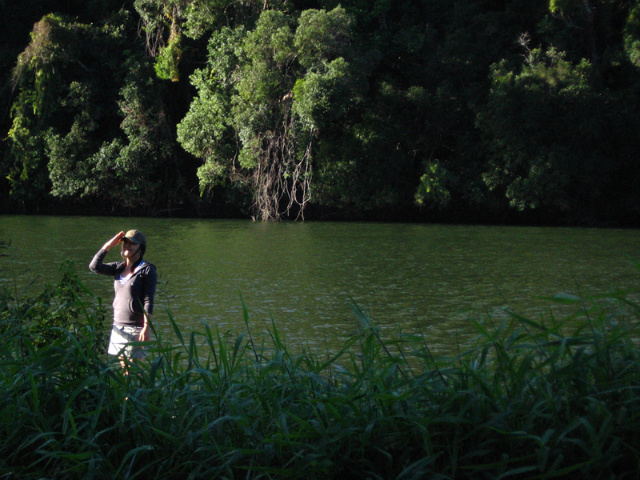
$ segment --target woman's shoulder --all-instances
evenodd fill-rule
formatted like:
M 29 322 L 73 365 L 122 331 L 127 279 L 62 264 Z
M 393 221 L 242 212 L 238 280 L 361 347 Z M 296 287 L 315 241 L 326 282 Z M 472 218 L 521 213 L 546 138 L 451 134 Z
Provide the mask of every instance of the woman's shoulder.
M 143 260 L 143 261 L 139 266 L 138 268 L 145 273 L 156 272 L 156 268 L 155 265 L 145 260 Z

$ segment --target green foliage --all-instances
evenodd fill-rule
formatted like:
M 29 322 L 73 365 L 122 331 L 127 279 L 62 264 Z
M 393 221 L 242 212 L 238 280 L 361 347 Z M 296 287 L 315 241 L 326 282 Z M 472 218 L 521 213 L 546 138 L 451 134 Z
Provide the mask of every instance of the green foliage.
M 550 0 L 549 5 L 549 9 L 551 13 L 556 14 L 560 14 L 568 10 L 573 7 L 580 7 L 580 2 L 576 0 Z
M 119 134 L 117 110 L 114 102 L 123 74 L 123 65 L 127 64 L 122 55 L 122 45 L 126 38 L 127 15 L 123 14 L 114 18 L 115 25 L 88 25 L 70 21 L 58 16 L 45 16 L 34 28 L 31 43 L 20 56 L 15 72 L 15 80 L 18 93 L 12 109 L 13 127 L 9 133 L 10 144 L 16 162 L 15 173 L 10 173 L 16 193 L 22 186 L 33 195 L 42 197 L 48 193 L 61 197 L 80 198 L 109 198 L 106 185 L 100 182 L 101 174 L 96 175 L 96 151 L 102 151 L 101 142 L 111 143 Z M 40 175 L 40 181 L 33 175 Z
M 201 1 L 192 1 L 187 4 L 184 13 L 185 19 L 184 30 L 186 35 L 191 38 L 199 38 L 212 30 L 217 26 L 223 24 L 223 20 L 226 9 L 231 7 L 233 3 L 228 0 L 209 0 Z
M 264 219 L 278 218 L 296 204 L 302 210 L 307 200 L 308 184 L 310 180 L 310 144 L 320 124 L 339 117 L 340 113 L 331 112 L 331 102 L 348 91 L 351 74 L 348 63 L 341 57 L 334 58 L 340 51 L 348 34 L 349 22 L 344 10 L 339 8 L 331 12 L 308 11 L 301 17 L 296 28 L 288 14 L 275 10 L 267 10 L 260 15 L 254 29 L 222 29 L 211 37 L 209 45 L 208 68 L 196 71 L 190 79 L 199 92 L 188 113 L 178 127 L 178 140 L 185 149 L 203 160 L 204 164 L 198 171 L 201 191 L 205 192 L 222 183 L 226 174 L 232 183 L 250 185 L 254 215 Z M 319 50 L 318 35 L 334 39 L 326 53 Z
M 180 175 L 167 170 L 175 167 L 171 135 L 158 87 L 154 80 L 150 61 L 139 52 L 123 49 L 133 31 L 124 12 L 101 25 L 88 25 L 66 20 L 56 16 L 47 16 L 34 27 L 32 42 L 20 57 L 15 73 L 18 96 L 12 111 L 14 125 L 9 135 L 17 167 L 10 175 L 17 193 L 20 186 L 40 197 L 47 195 L 84 201 L 100 201 L 110 208 L 135 208 L 153 211 L 179 193 Z M 42 176 L 40 183 L 35 182 L 31 170 Z M 43 164 L 48 175 L 43 175 Z
M 149 35 L 153 35 L 153 32 L 160 29 L 164 21 L 163 12 L 165 9 L 164 5 L 170 6 L 171 4 L 176 3 L 171 1 L 165 2 L 154 0 L 134 0 L 134 7 L 142 21 L 145 29 Z
M 430 203 L 444 208 L 450 200 L 450 193 L 447 185 L 449 175 L 439 162 L 430 162 L 425 169 L 425 173 L 420 179 L 420 184 L 415 195 L 416 203 L 421 206 Z
M 43 137 L 55 113 L 56 98 L 63 93 L 63 87 L 55 74 L 57 64 L 66 62 L 69 57 L 62 46 L 68 25 L 61 16 L 47 15 L 34 25 L 29 46 L 19 55 L 16 67 L 13 72 L 13 84 L 20 88 L 11 108 L 12 125 L 8 133 L 10 152 L 14 160 L 13 168 L 7 173 L 13 195 L 23 199 L 28 199 L 45 193 L 49 187 L 46 175 L 46 163 L 43 163 L 45 142 Z
M 624 39 L 624 46 L 626 54 L 632 64 L 637 67 L 640 67 L 640 3 L 635 1 L 633 5 L 630 9 L 627 21 L 623 31 Z
M 320 129 L 336 121 L 342 120 L 355 101 L 354 96 L 357 92 L 353 87 L 353 79 L 350 66 L 342 56 L 330 62 L 318 65 L 314 70 L 309 72 L 302 78 L 297 80 L 293 90 L 293 112 L 299 117 L 302 124 L 314 130 Z
M 47 344 L 35 349 L 22 330 L 0 331 L 0 474 L 28 478 L 147 478 L 323 478 L 625 478 L 637 475 L 638 441 L 640 354 L 635 344 L 640 308 L 625 295 L 613 293 L 586 299 L 554 299 L 574 311 L 564 319 L 533 320 L 512 312 L 503 319 L 483 318 L 474 321 L 479 336 L 475 344 L 453 358 L 435 358 L 421 335 L 399 335 L 388 338 L 355 306 L 360 329 L 341 346 L 325 354 L 289 350 L 274 321 L 264 339 L 253 335 L 248 308 L 243 305 L 245 332 L 234 338 L 204 326 L 201 332 L 182 332 L 176 319 L 169 316 L 172 342 L 157 328 L 155 340 L 149 344 L 149 359 L 130 365 L 126 376 L 119 366 L 94 350 L 97 341 L 89 327 L 72 334 L 63 332 Z
M 597 92 L 589 82 L 590 65 L 586 60 L 575 66 L 564 59 L 564 55 L 552 49 L 545 52 L 537 49 L 532 51 L 519 75 L 507 70 L 504 62 L 495 67 L 492 88 L 486 107 L 478 116 L 478 125 L 487 135 L 488 146 L 493 154 L 482 177 L 490 189 L 503 189 L 512 206 L 521 210 L 538 208 L 544 205 L 553 209 L 575 211 L 585 204 L 592 206 L 603 199 L 594 180 L 603 176 L 613 169 L 609 156 L 609 145 L 603 135 L 606 131 L 594 125 L 598 118 L 603 119 L 613 100 Z
M 171 130 L 167 122 L 165 108 L 162 102 L 157 85 L 151 73 L 151 66 L 137 58 L 132 58 L 127 64 L 128 72 L 120 92 L 119 108 L 123 118 L 120 126 L 127 138 L 120 150 L 107 146 L 118 156 L 106 164 L 99 165 L 106 170 L 95 172 L 99 175 L 115 175 L 116 183 L 112 189 L 104 193 L 114 203 L 119 202 L 127 207 L 140 208 L 151 211 L 159 205 L 167 205 L 167 200 L 180 193 L 181 180 L 171 136 Z
M 215 35 L 217 30 L 227 27 L 245 26 L 253 24 L 263 11 L 271 10 L 286 11 L 290 9 L 290 0 L 274 0 L 267 2 L 256 0 L 246 0 L 241 2 L 234 0 L 134 0 L 134 8 L 141 18 L 143 27 L 147 35 L 147 47 L 155 57 L 157 48 L 162 45 L 163 40 L 179 31 L 189 38 L 194 39 L 206 38 L 211 34 Z
M 451 197 L 451 190 L 459 189 L 460 173 L 450 171 L 448 152 L 443 143 L 450 133 L 450 114 L 447 110 L 448 102 L 429 93 L 427 89 L 416 85 L 402 90 L 391 83 L 385 82 L 378 85 L 372 99 L 364 100 L 365 93 L 361 89 L 360 100 L 347 96 L 361 112 L 358 122 L 351 124 L 344 122 L 327 122 L 335 136 L 320 140 L 321 144 L 313 190 L 317 202 L 332 205 L 350 204 L 362 210 L 393 208 L 410 208 L 414 202 L 433 208 L 445 208 Z M 349 135 L 339 133 L 346 130 Z
M 235 66 L 239 60 L 236 54 L 245 35 L 244 28 L 236 29 L 222 28 L 218 34 L 212 35 L 208 47 L 210 68 L 195 71 L 191 78 L 191 82 L 197 90 L 198 94 L 191 104 L 189 110 L 177 127 L 177 140 L 186 151 L 203 160 L 204 164 L 198 170 L 198 177 L 202 193 L 216 185 L 223 182 L 232 164 L 229 160 L 235 153 L 229 147 L 233 138 L 231 134 L 231 119 L 227 116 L 231 106 L 232 87 Z
M 179 65 L 182 54 L 182 50 L 180 45 L 181 37 L 179 34 L 170 38 L 168 43 L 165 47 L 161 48 L 155 64 L 155 71 L 158 78 L 165 80 L 170 80 L 173 82 L 178 82 L 180 78 Z
M 22 353 L 26 355 L 29 348 L 40 349 L 66 338 L 69 333 L 73 335 L 82 335 L 82 331 L 87 328 L 92 329 L 92 336 L 100 343 L 95 346 L 96 351 L 104 353 L 107 349 L 103 344 L 107 339 L 104 323 L 105 312 L 101 304 L 94 305 L 91 318 L 87 316 L 87 306 L 82 298 L 88 293 L 74 272 L 71 263 L 67 261 L 61 265 L 59 272 L 60 278 L 55 285 L 47 284 L 43 291 L 33 298 L 20 296 L 16 293 L 12 294 L 5 285 L 0 291 L 0 334 L 7 339 L 13 334 L 15 345 L 23 349 Z
M 67 98 L 61 101 L 61 107 L 68 107 L 78 112 L 68 133 L 64 136 L 51 129 L 49 134 L 45 137 L 49 162 L 49 174 L 52 186 L 51 193 L 55 196 L 71 196 L 79 194 L 82 196 L 95 191 L 96 185 L 95 180 L 92 175 L 93 163 L 91 159 L 92 150 L 94 146 L 91 141 L 93 135 L 99 126 L 95 119 L 98 115 L 93 111 L 97 103 L 95 98 L 97 94 L 90 84 L 81 84 L 73 81 L 69 88 L 69 93 Z
M 220 94 L 201 91 L 200 95 L 192 104 L 189 112 L 178 127 L 178 140 L 184 149 L 192 154 L 205 160 L 205 164 L 198 171 L 208 165 L 207 169 L 214 165 L 220 165 L 219 175 L 202 179 L 201 186 L 206 187 L 218 182 L 217 178 L 224 175 L 224 167 L 216 161 L 217 146 L 221 143 L 227 128 L 224 121 L 226 103 Z
M 330 11 L 309 9 L 302 12 L 298 21 L 298 26 L 295 33 L 294 45 L 298 53 L 298 60 L 303 67 L 310 69 L 348 54 L 351 49 L 351 32 L 353 20 L 342 7 L 339 6 Z
M 299 218 L 309 205 L 321 216 L 325 206 L 348 217 L 369 214 L 394 219 L 399 211 L 409 218 L 453 218 L 479 207 L 501 219 L 518 211 L 528 220 L 532 211 L 564 223 L 637 222 L 640 177 L 633 152 L 637 150 L 639 64 L 638 1 L 613 0 L 486 1 L 404 0 L 293 2 L 289 0 L 137 0 L 120 4 L 105 0 L 75 1 L 15 5 L 2 16 L 5 41 L 0 48 L 5 67 L 5 140 L 0 145 L 0 195 L 5 209 L 29 212 L 58 205 L 89 207 L 98 200 L 106 212 L 154 214 L 193 200 L 187 214 L 214 214 L 216 206 L 228 204 L 257 219 Z M 201 200 L 190 198 L 199 187 Z

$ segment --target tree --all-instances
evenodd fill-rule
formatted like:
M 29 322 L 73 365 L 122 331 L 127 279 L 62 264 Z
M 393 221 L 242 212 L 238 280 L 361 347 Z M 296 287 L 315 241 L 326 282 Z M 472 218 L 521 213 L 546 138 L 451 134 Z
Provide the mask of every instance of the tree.
M 625 52 L 630 62 L 636 67 L 640 67 L 640 2 L 635 1 L 629 11 L 629 14 L 623 30 Z
M 135 208 L 141 212 L 150 212 L 171 204 L 180 186 L 179 169 L 174 163 L 173 135 L 165 117 L 162 97 L 148 60 L 130 42 L 135 29 L 126 11 L 102 25 L 87 25 L 56 15 L 45 16 L 34 28 L 31 43 L 21 55 L 14 73 L 17 93 L 12 112 L 13 126 L 9 133 L 10 144 L 16 163 L 11 176 L 15 196 L 36 196 L 42 201 L 49 193 L 56 197 L 79 201 L 100 200 L 103 206 L 114 209 Z
M 577 62 L 582 58 L 588 58 L 594 70 L 592 74 L 594 82 L 599 82 L 603 85 L 607 85 L 611 75 L 618 75 L 619 65 L 623 58 L 622 54 L 623 38 L 633 23 L 633 13 L 635 1 L 621 0 L 549 0 L 549 9 L 553 16 L 561 20 L 565 29 L 550 28 L 549 22 L 544 22 L 549 41 L 557 48 L 565 52 L 570 61 Z
M 69 139 L 68 144 L 85 147 L 80 138 L 94 132 L 97 120 L 109 116 L 109 107 L 101 101 L 113 90 L 108 73 L 117 61 L 117 56 L 112 56 L 114 39 L 119 40 L 108 27 L 103 28 L 74 22 L 62 16 L 50 14 L 44 17 L 34 25 L 30 44 L 20 55 L 13 73 L 14 88 L 16 95 L 11 110 L 12 126 L 8 134 L 10 152 L 13 162 L 9 177 L 13 196 L 24 202 L 40 202 L 50 189 L 47 158 L 47 140 L 59 132 L 71 129 L 74 140 Z M 87 123 L 77 121 L 79 114 Z M 100 52 L 104 57 L 99 58 L 96 52 Z
M 336 113 L 332 110 L 343 108 L 338 104 L 330 104 L 331 99 L 343 85 L 342 80 L 348 75 L 346 63 L 339 55 L 349 39 L 349 18 L 340 7 L 330 12 L 307 10 L 300 18 L 295 32 L 291 19 L 282 12 L 268 10 L 262 13 L 254 29 L 224 29 L 212 36 L 209 46 L 209 67 L 192 75 L 192 82 L 199 92 L 189 112 L 178 126 L 178 139 L 186 150 L 205 161 L 198 174 L 203 192 L 226 180 L 245 189 L 252 198 L 250 209 L 254 217 L 263 220 L 302 215 L 310 197 L 312 143 L 319 126 Z
M 638 122 L 632 107 L 625 105 L 624 97 L 611 92 L 599 92 L 590 82 L 591 65 L 586 59 L 576 66 L 566 60 L 564 54 L 551 48 L 547 50 L 535 49 L 531 51 L 519 75 L 509 71 L 504 62 L 495 66 L 492 79 L 493 87 L 484 111 L 478 115 L 478 125 L 484 133 L 491 156 L 483 177 L 490 189 L 503 191 L 512 206 L 522 211 L 530 209 L 543 209 L 559 212 L 577 221 L 594 221 L 598 213 L 611 214 L 620 198 L 616 190 L 623 188 L 625 176 L 638 179 L 637 169 L 628 170 L 633 160 L 629 153 L 637 146 L 636 136 L 626 137 Z

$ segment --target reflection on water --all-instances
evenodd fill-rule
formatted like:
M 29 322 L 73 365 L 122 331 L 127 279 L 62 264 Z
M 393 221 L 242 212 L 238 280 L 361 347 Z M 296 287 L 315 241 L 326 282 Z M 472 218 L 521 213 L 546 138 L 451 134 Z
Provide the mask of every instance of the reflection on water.
M 33 288 L 57 278 L 57 271 L 63 259 L 71 260 L 85 285 L 110 304 L 112 292 L 111 281 L 88 272 L 87 265 L 97 249 L 118 231 L 138 228 L 146 234 L 149 244 L 146 259 L 156 264 L 160 277 L 155 323 L 166 328 L 168 310 L 184 330 L 199 329 L 205 322 L 223 331 L 240 332 L 244 326 L 241 297 L 247 305 L 254 335 L 274 321 L 288 343 L 324 348 L 357 329 L 357 318 L 351 306 L 355 301 L 383 331 L 422 332 L 433 351 L 467 341 L 472 334 L 469 317 L 488 313 L 499 317 L 507 306 L 533 316 L 549 308 L 549 303 L 538 298 L 564 293 L 600 293 L 616 288 L 635 288 L 639 275 L 629 258 L 640 259 L 639 235 L 637 230 L 622 230 L 347 223 L 257 223 L 243 221 L 175 219 L 0 216 L 0 240 L 12 241 L 8 257 L 0 258 L 0 282 L 23 289 L 34 280 Z M 117 260 L 117 252 L 111 251 L 106 261 Z

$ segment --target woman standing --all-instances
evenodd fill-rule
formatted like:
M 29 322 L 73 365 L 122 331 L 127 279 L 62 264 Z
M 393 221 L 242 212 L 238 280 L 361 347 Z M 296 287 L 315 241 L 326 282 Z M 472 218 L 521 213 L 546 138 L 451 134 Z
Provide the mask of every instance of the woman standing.
M 146 250 L 146 238 L 139 230 L 129 230 L 126 234 L 122 231 L 105 243 L 93 258 L 89 266 L 90 270 L 96 273 L 110 276 L 114 278 L 114 284 L 115 296 L 113 302 L 114 317 L 108 350 L 108 354 L 119 356 L 124 367 L 124 356 L 131 359 L 144 358 L 145 354 L 144 347 L 131 345 L 130 342 L 145 341 L 149 340 L 149 319 L 153 312 L 154 297 L 156 289 L 157 277 L 155 266 L 142 259 Z M 123 261 L 108 263 L 102 262 L 110 249 L 121 243 L 121 254 Z

